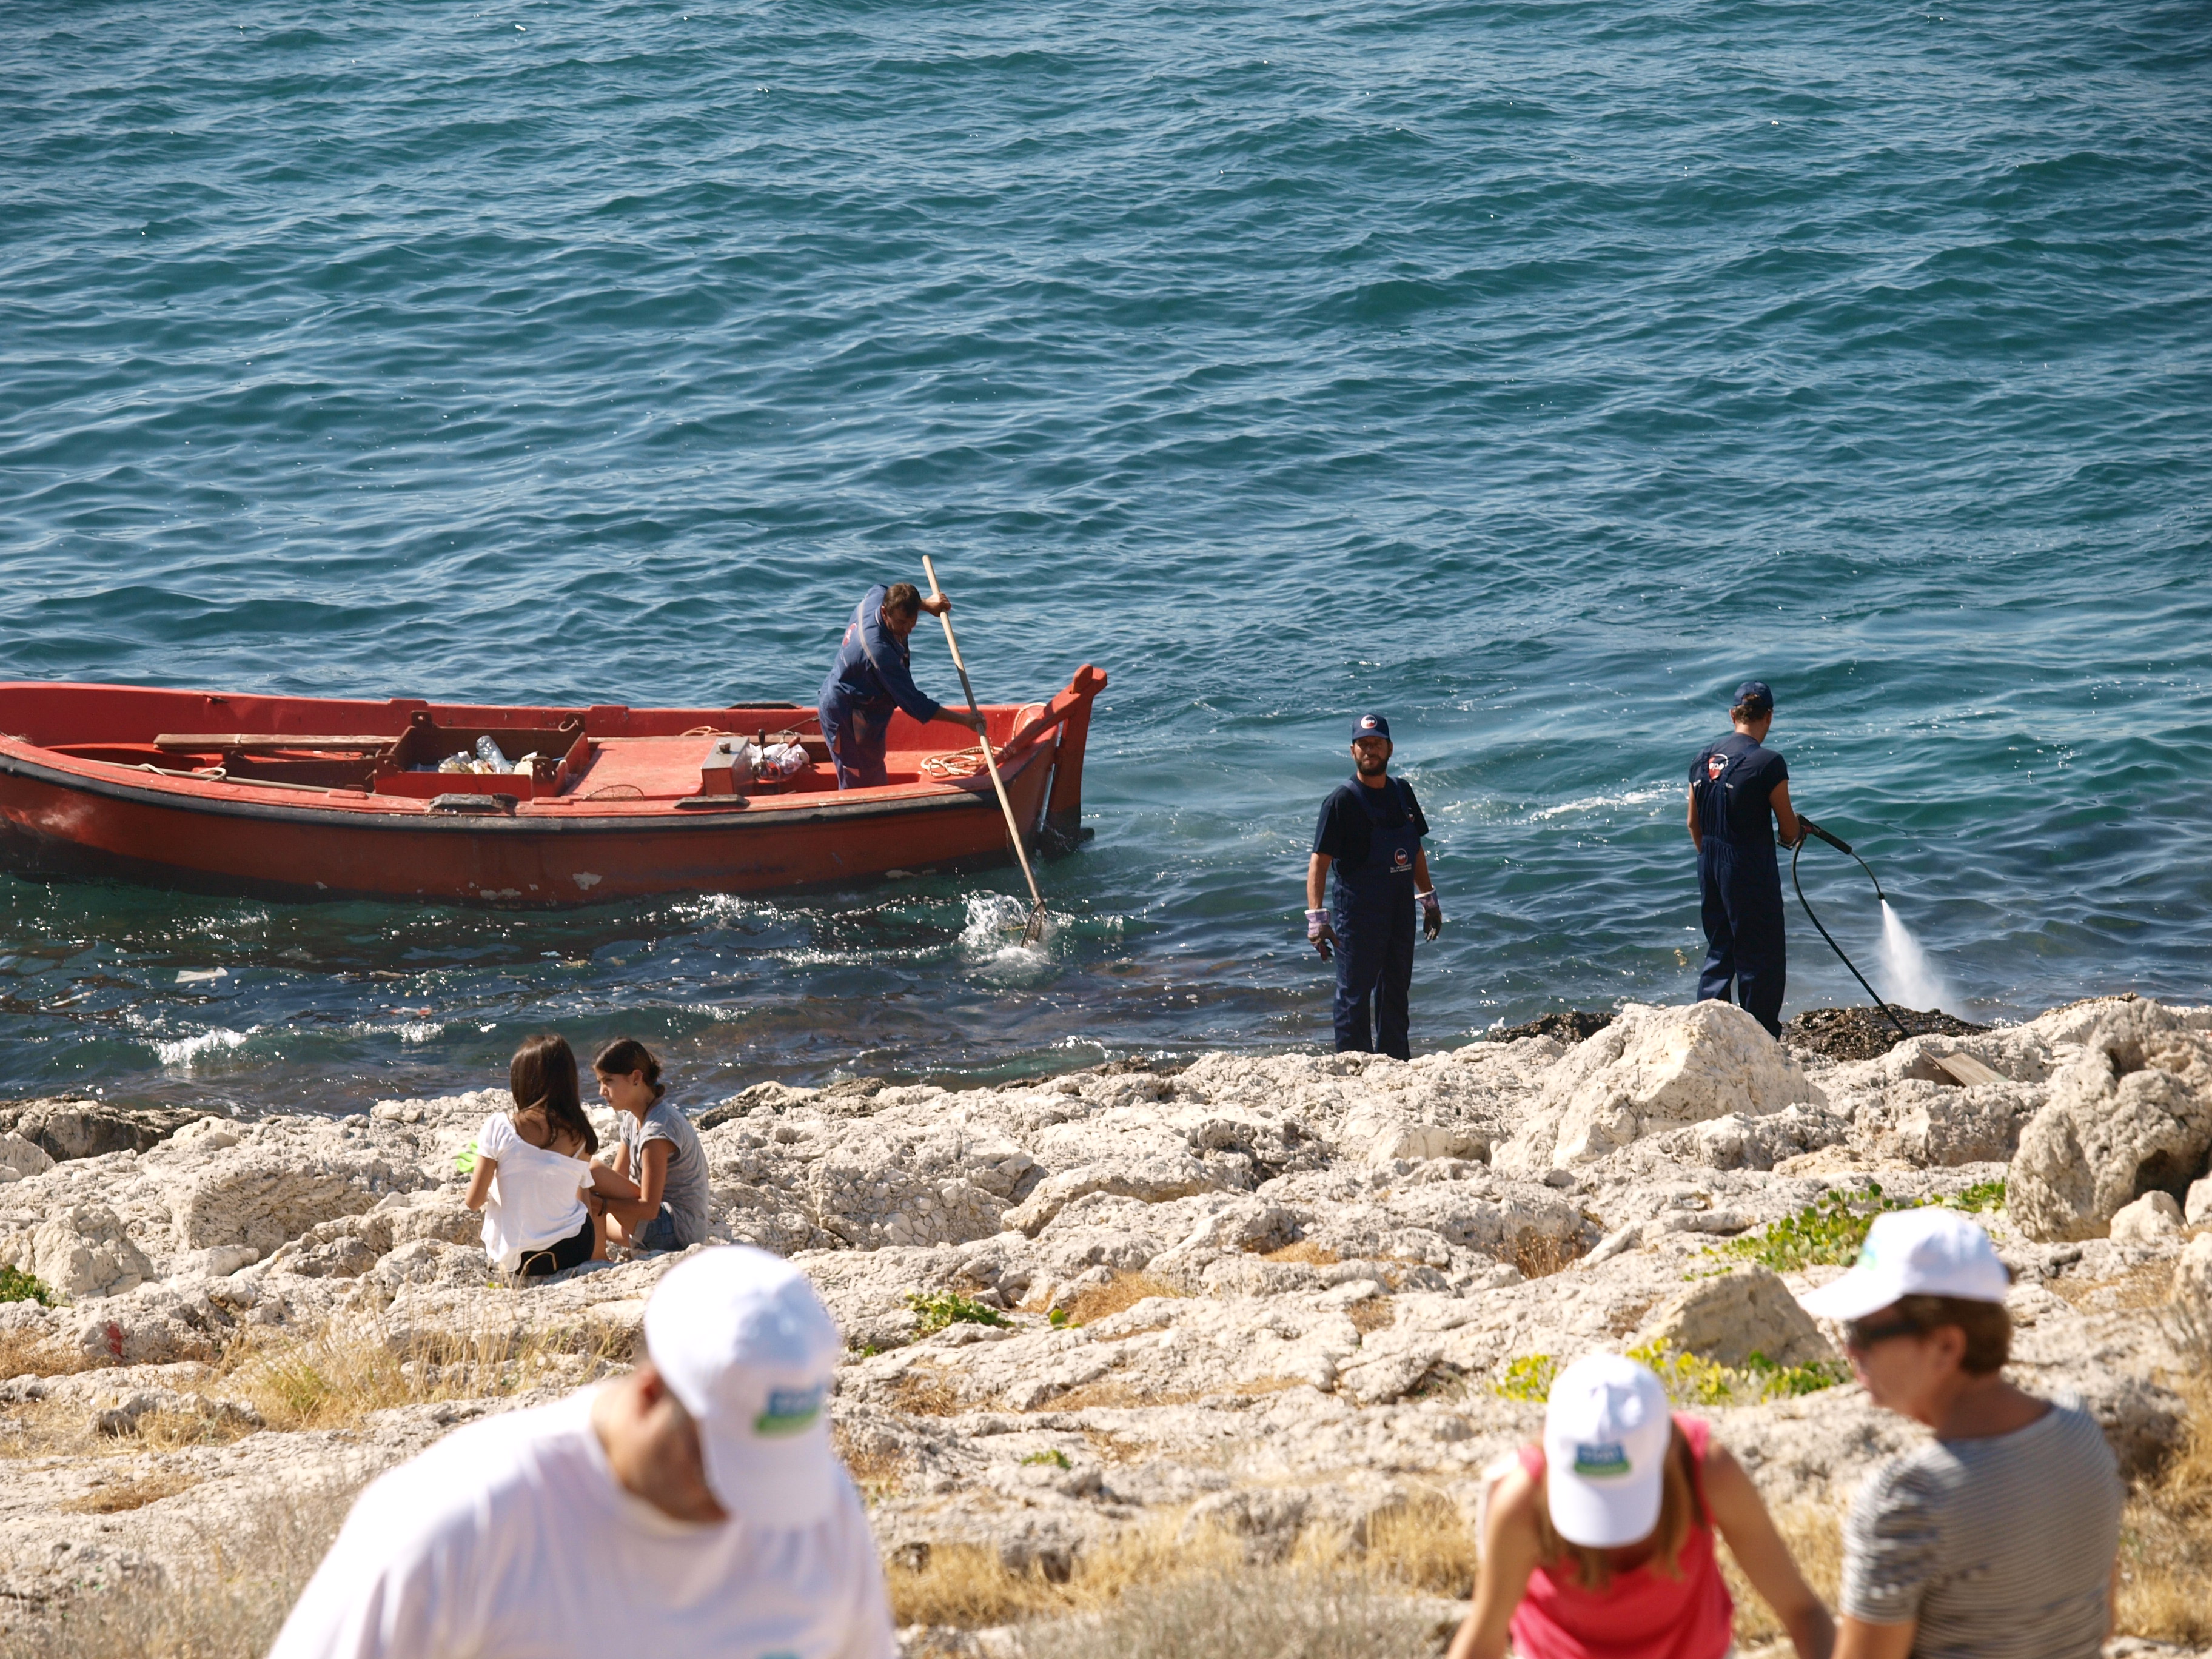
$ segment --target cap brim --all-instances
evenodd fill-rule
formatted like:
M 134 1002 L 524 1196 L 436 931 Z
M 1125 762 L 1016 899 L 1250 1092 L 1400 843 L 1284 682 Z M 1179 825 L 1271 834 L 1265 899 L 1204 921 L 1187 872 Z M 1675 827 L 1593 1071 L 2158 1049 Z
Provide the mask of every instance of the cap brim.
M 835 1507 L 838 1468 L 830 1443 L 826 1409 L 820 1422 L 800 1434 L 771 1443 L 741 1431 L 717 1434 L 702 1423 L 701 1435 L 705 1477 L 718 1502 L 733 1516 L 757 1527 L 782 1529 L 809 1527 L 827 1517 Z
M 1888 1278 L 1854 1267 L 1840 1278 L 1798 1298 L 1802 1307 L 1814 1317 L 1838 1321 L 1859 1319 L 1897 1301 L 1903 1293 Z
M 1639 1542 L 1650 1535 L 1657 1524 L 1663 1498 L 1663 1465 L 1655 1463 L 1645 1477 L 1595 1482 L 1559 1470 L 1556 1462 L 1547 1461 L 1546 1499 L 1554 1528 L 1569 1542 L 1586 1547 L 1618 1548 Z

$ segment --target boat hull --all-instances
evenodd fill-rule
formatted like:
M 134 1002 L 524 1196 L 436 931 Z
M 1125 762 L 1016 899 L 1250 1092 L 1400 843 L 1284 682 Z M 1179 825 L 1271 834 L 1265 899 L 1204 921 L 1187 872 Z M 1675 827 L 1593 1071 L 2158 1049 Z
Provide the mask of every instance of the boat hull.
M 910 780 L 842 793 L 813 778 L 796 793 L 713 794 L 692 782 L 690 794 L 653 797 L 653 779 L 682 775 L 682 755 L 708 747 L 699 724 L 742 730 L 758 720 L 810 731 L 810 710 L 543 710 L 256 699 L 240 723 L 241 699 L 216 698 L 223 724 L 193 726 L 214 712 L 175 703 L 207 694 L 152 692 L 137 720 L 83 721 L 70 747 L 122 755 L 160 730 L 378 732 L 377 718 L 396 731 L 418 708 L 459 726 L 546 726 L 581 715 L 607 765 L 629 764 L 645 784 L 604 783 L 536 800 L 487 795 L 465 815 L 370 788 L 316 788 L 229 777 L 199 778 L 55 752 L 52 732 L 0 738 L 0 863 L 33 877 L 104 878 L 184 890 L 301 898 L 366 897 L 526 908 L 571 906 L 684 893 L 761 893 L 994 864 L 1011 859 L 1006 825 L 986 776 Z M 1014 817 L 1032 844 L 1053 824 L 1063 838 L 1079 811 L 1080 757 L 1091 702 L 1105 677 L 1086 668 L 1052 703 L 988 709 Z M 925 760 L 931 732 L 894 726 L 892 760 Z M 0 686 L 0 733 L 23 719 Z M 112 696 L 126 688 L 82 688 Z

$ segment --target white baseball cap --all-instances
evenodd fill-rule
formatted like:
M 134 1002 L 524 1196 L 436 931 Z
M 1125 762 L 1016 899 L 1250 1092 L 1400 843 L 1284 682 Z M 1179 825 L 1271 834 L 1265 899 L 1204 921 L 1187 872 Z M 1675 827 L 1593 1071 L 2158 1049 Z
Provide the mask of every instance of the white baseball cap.
M 1815 1316 L 1842 1321 L 1860 1319 L 1911 1294 L 2000 1304 L 2006 1301 L 2011 1278 L 1984 1228 L 1966 1217 L 1945 1208 L 1928 1206 L 1887 1212 L 1875 1216 L 1856 1263 L 1843 1277 L 1799 1298 L 1802 1306 Z
M 1619 1355 L 1596 1354 L 1577 1361 L 1559 1375 L 1549 1393 L 1542 1442 L 1547 1467 L 1546 1496 L 1553 1524 L 1563 1538 L 1578 1546 L 1610 1548 L 1634 1544 L 1650 1535 L 1657 1524 L 1663 1496 L 1664 1462 L 1673 1432 L 1669 1403 L 1659 1378 L 1646 1366 Z
M 710 1248 L 667 1272 L 647 1304 L 642 1325 L 649 1358 L 698 1426 L 707 1482 L 724 1510 L 753 1525 L 779 1528 L 805 1527 L 824 1518 L 835 1505 L 838 1466 L 830 1440 L 829 1395 L 842 1341 L 836 1323 L 804 1273 L 780 1258 L 750 1246 Z

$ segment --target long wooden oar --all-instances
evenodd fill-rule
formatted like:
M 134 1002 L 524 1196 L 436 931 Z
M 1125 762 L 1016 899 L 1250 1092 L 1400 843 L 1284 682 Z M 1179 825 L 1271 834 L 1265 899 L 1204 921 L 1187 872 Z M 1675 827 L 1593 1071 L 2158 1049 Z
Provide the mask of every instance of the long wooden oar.
M 1026 855 L 1024 844 L 986 732 L 978 730 L 979 743 L 1008 829 L 1014 852 L 1032 896 L 1033 908 L 1021 936 L 1024 945 L 1034 945 L 1042 939 L 1048 916 Z M 948 613 L 939 617 L 970 710 L 981 724 L 980 711 Z M 931 557 L 925 555 L 922 562 L 931 586 L 933 599 L 943 597 Z

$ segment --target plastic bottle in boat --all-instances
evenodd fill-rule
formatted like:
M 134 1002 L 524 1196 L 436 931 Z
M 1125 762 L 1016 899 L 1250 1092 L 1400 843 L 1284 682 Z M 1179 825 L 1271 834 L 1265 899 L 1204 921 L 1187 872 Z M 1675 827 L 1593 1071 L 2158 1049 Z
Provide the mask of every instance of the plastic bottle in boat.
M 764 746 L 750 745 L 744 756 L 756 778 L 790 779 L 807 766 L 807 757 L 802 744 L 775 743 Z
M 513 764 L 494 740 L 488 735 L 480 735 L 474 746 L 476 757 L 489 771 L 500 773 L 512 773 Z

